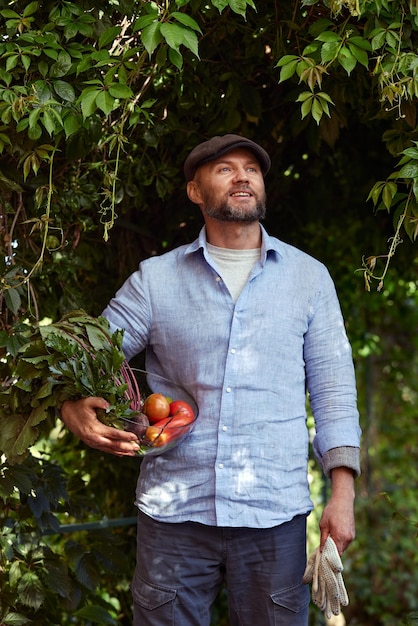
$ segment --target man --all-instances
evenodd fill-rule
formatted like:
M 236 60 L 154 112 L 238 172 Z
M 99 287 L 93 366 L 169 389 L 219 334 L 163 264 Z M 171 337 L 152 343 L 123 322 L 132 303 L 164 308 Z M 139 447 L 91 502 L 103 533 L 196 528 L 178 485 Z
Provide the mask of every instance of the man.
M 205 141 L 190 153 L 184 165 L 189 199 L 200 207 L 205 223 L 197 241 L 141 263 L 103 312 L 114 328 L 125 328 L 123 348 L 128 359 L 146 349 L 146 369 L 181 384 L 196 400 L 200 411 L 193 432 L 175 448 L 160 456 L 143 458 L 135 498 L 139 510 L 137 567 L 132 585 L 134 601 L 134 623 L 139 626 L 209 626 L 211 607 L 224 580 L 227 586 L 231 626 L 308 626 L 309 588 L 301 583 L 306 561 L 306 517 L 312 509 L 307 478 L 308 434 L 306 427 L 305 402 L 307 389 L 316 423 L 314 450 L 332 483 L 332 494 L 320 521 L 322 547 L 330 534 L 341 554 L 354 538 L 354 479 L 359 473 L 359 430 L 352 356 L 333 283 L 325 267 L 304 253 L 268 235 L 260 223 L 265 213 L 264 176 L 270 168 L 270 156 L 256 143 L 234 134 Z M 63 405 L 62 418 L 69 428 L 88 445 L 118 455 L 134 455 L 138 445 L 132 434 L 104 426 L 96 418 L 95 409 L 107 407 L 103 398 L 89 398 Z

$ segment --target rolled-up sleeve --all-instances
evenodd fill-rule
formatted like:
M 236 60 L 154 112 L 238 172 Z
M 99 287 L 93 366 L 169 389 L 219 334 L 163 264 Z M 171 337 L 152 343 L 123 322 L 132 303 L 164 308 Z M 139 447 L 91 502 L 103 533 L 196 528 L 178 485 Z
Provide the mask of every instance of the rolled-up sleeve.
M 346 334 L 343 318 L 333 282 L 326 269 L 321 279 L 321 287 L 312 306 L 312 312 L 305 338 L 304 347 L 307 386 L 310 402 L 316 425 L 316 433 L 313 445 L 315 453 L 327 475 L 335 467 L 343 465 L 351 467 L 357 476 L 359 472 L 359 451 L 361 431 L 359 425 L 355 376 L 351 347 Z

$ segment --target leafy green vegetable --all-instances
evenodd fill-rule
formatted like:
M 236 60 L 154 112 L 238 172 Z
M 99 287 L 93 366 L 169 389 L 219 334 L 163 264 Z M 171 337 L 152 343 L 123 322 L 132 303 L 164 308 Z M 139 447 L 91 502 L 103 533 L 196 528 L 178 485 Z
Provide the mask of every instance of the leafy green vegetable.
M 111 334 L 107 320 L 103 317 L 93 318 L 80 309 L 69 313 L 56 323 L 45 326 L 29 327 L 23 334 L 25 342 L 15 355 L 10 355 L 8 375 L 0 390 L 0 453 L 5 455 L 10 463 L 20 462 L 27 456 L 29 449 L 41 435 L 48 433 L 60 407 L 64 401 L 89 396 L 102 396 L 110 403 L 112 409 L 100 414 L 99 418 L 109 425 L 117 425 L 121 417 L 128 418 L 140 410 L 140 395 L 134 376 L 125 359 L 122 349 L 123 331 Z

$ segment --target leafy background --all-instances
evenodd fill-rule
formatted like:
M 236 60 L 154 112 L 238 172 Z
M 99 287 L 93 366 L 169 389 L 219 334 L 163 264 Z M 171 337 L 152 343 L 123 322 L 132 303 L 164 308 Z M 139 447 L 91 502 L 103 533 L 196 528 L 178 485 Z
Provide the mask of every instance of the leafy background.
M 269 207 L 266 225 L 271 233 L 319 258 L 329 267 L 338 290 L 354 352 L 363 432 L 363 473 L 357 484 L 357 539 L 343 559 L 351 602 L 343 614 L 347 624 L 382 626 L 417 623 L 416 532 L 417 440 L 417 264 L 416 257 L 418 160 L 416 106 L 418 73 L 418 6 L 415 0 L 338 0 L 323 2 L 256 2 L 241 0 L 154 2 L 134 0 L 29 2 L 0 0 L 0 255 L 1 293 L 0 364 L 2 381 L 7 381 L 25 331 L 38 321 L 56 321 L 70 310 L 82 308 L 98 316 L 109 298 L 140 260 L 193 239 L 202 225 L 197 209 L 188 203 L 181 169 L 185 156 L 200 140 L 230 131 L 252 137 L 270 152 L 274 165 L 266 180 Z M 131 624 L 129 582 L 134 566 L 135 538 L 133 493 L 139 461 L 117 459 L 83 447 L 52 418 L 24 463 L 12 464 L 1 458 L 0 615 L 1 624 Z M 317 540 L 315 523 L 329 487 L 312 461 L 312 492 L 317 508 L 310 527 L 310 550 Z M 214 608 L 214 625 L 227 625 L 225 591 Z M 325 623 L 312 606 L 311 625 Z

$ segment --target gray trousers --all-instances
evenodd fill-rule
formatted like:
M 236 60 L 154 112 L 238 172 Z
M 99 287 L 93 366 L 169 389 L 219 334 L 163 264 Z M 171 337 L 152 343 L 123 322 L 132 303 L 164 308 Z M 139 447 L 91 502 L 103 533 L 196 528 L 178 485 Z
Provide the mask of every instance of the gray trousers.
M 138 516 L 138 534 L 137 565 L 132 584 L 132 591 L 134 603 L 134 626 L 210 626 L 211 608 L 224 581 L 226 585 L 231 626 L 308 626 L 309 588 L 301 582 L 306 563 L 306 516 L 297 516 L 290 522 L 268 529 L 228 528 L 207 526 L 191 522 L 176 524 L 158 522 L 140 512 Z

